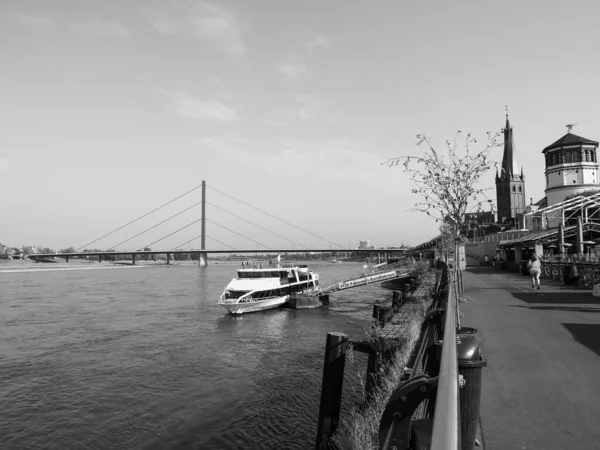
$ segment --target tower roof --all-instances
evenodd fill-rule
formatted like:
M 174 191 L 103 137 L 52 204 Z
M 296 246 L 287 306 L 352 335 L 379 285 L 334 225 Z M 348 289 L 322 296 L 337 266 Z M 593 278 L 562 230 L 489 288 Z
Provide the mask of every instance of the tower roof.
M 506 115 L 506 124 L 504 130 L 504 150 L 502 162 L 502 171 L 501 175 L 504 174 L 508 177 L 512 178 L 520 175 L 522 171 L 519 169 L 516 154 L 512 127 L 509 122 L 508 113 Z
M 600 144 L 598 142 L 581 137 L 572 133 L 567 133 L 559 139 L 550 145 L 543 149 L 543 154 L 549 150 L 562 147 L 568 145 L 585 144 L 589 144 L 597 146 Z

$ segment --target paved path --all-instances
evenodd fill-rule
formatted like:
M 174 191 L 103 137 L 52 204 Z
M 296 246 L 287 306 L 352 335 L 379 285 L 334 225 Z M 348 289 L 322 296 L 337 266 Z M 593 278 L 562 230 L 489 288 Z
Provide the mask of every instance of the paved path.
M 542 290 L 532 290 L 529 278 L 515 273 L 494 271 L 490 268 L 469 268 L 464 276 L 465 293 L 474 301 L 459 304 L 464 316 L 461 325 L 478 327 L 488 365 L 484 370 L 481 413 L 482 434 L 486 450 L 538 449 L 553 450 L 573 449 L 584 450 L 600 450 L 600 298 L 593 297 L 590 290 L 580 290 L 542 279 Z

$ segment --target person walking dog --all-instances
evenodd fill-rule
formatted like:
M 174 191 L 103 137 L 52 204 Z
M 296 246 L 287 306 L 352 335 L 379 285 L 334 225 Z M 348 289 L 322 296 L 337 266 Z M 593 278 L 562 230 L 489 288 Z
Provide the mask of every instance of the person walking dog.
M 541 264 L 541 260 L 537 256 L 535 252 L 533 252 L 529 261 L 528 262 L 528 266 L 532 282 L 532 288 L 536 289 L 536 286 L 539 291 L 540 287 Z

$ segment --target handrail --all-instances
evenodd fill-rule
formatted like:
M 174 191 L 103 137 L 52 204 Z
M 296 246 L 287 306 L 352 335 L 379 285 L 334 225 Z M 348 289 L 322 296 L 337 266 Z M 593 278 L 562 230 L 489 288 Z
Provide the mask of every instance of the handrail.
M 460 446 L 459 390 L 456 330 L 458 313 L 455 278 L 456 274 L 453 270 L 449 270 L 448 297 L 445 316 L 444 329 L 437 393 L 434 415 L 431 450 L 458 450 Z

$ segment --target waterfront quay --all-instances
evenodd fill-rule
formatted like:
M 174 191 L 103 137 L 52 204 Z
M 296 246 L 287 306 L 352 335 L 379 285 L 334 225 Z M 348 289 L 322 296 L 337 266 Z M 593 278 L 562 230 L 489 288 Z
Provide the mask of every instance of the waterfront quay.
M 465 292 L 472 301 L 461 304 L 462 326 L 476 326 L 489 364 L 484 370 L 480 418 L 482 445 L 489 449 L 597 449 L 600 441 L 600 391 L 597 384 L 597 377 L 600 371 L 600 299 L 593 296 L 591 290 L 547 278 L 542 279 L 541 290 L 532 290 L 530 278 L 514 272 L 500 271 L 491 267 L 469 267 L 464 274 Z

